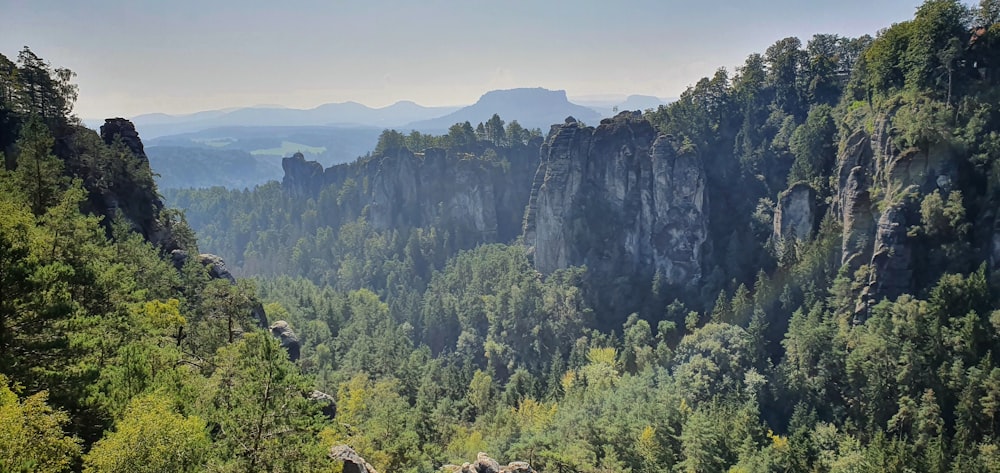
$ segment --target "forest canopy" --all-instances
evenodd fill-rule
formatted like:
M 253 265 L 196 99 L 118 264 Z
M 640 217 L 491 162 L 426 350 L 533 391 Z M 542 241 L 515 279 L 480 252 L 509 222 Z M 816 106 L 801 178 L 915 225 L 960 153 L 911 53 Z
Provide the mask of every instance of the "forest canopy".
M 54 68 L 25 48 L 15 62 L 0 56 L 0 265 L 0 471 L 339 471 L 329 449 L 347 444 L 381 472 L 430 472 L 471 461 L 482 451 L 505 461 L 524 460 L 539 472 L 864 471 L 1000 472 L 1000 366 L 992 352 L 1000 347 L 997 240 L 1000 169 L 1000 6 L 987 0 L 972 9 L 954 0 L 928 0 L 907 20 L 868 38 L 830 35 L 780 39 L 733 71 L 722 69 L 696 83 L 670 105 L 593 126 L 646 122 L 681 156 L 694 156 L 705 173 L 706 234 L 699 281 L 691 287 L 667 283 L 664 273 L 599 278 L 592 263 L 540 272 L 524 239 L 525 207 L 542 151 L 558 144 L 497 115 L 479 125 L 457 123 L 443 136 L 385 130 L 371 154 L 337 168 L 319 169 L 294 156 L 287 164 L 310 170 L 311 182 L 287 179 L 240 191 L 220 188 L 165 191 L 163 207 L 146 160 L 127 132 L 105 137 L 80 126 L 70 113 L 77 93 L 69 70 Z M 453 181 L 428 190 L 384 186 L 389 176 L 419 174 L 426 168 Z M 569 222 L 618 221 L 593 204 Z M 497 190 L 487 199 L 451 200 L 471 186 Z M 610 225 L 586 232 L 598 244 L 623 229 Z M 601 196 L 600 182 L 585 182 Z

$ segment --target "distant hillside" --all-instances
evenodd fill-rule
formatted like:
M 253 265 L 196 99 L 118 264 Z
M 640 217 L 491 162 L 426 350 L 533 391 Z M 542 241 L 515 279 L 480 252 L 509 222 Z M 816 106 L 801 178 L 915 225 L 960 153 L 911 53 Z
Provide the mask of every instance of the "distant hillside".
M 157 174 L 156 182 L 159 189 L 205 188 L 219 186 L 233 189 L 252 188 L 257 185 L 282 178 L 280 158 L 268 156 L 254 156 L 245 151 L 237 150 L 167 146 L 151 146 L 145 149 L 153 172 Z
M 392 127 L 415 121 L 437 117 L 454 111 L 457 107 L 425 107 L 410 101 L 401 101 L 389 106 L 380 108 L 372 108 L 356 102 L 333 103 L 321 105 L 311 109 L 300 109 L 262 106 L 224 110 L 216 110 L 176 116 L 159 113 L 140 115 L 132 119 L 141 135 L 148 139 L 168 135 L 192 132 L 223 126 L 344 126 L 355 127 L 359 126 Z
M 373 127 L 274 126 L 235 127 L 214 128 L 193 132 L 147 139 L 150 146 L 165 146 L 222 150 L 236 150 L 248 153 L 254 156 L 278 158 L 300 152 L 326 166 L 351 161 L 366 154 L 374 148 L 382 129 Z
M 586 98 L 588 97 L 572 98 L 573 102 L 585 106 L 594 110 L 602 116 L 607 117 L 612 116 L 621 111 L 645 111 L 649 109 L 657 109 L 660 105 L 665 105 L 676 99 L 662 99 L 655 96 L 634 94 L 626 97 L 622 96 L 616 98 L 612 97 Z
M 566 117 L 571 116 L 584 123 L 595 124 L 600 121 L 601 115 L 592 109 L 569 102 L 564 90 L 553 91 L 542 88 L 521 88 L 517 89 L 491 91 L 485 94 L 474 104 L 438 118 L 413 122 L 402 128 L 430 132 L 444 132 L 453 124 L 467 121 L 474 125 L 480 122 L 486 122 L 495 113 L 508 121 L 517 120 L 524 128 L 539 128 L 546 130 L 553 124 L 562 123 Z

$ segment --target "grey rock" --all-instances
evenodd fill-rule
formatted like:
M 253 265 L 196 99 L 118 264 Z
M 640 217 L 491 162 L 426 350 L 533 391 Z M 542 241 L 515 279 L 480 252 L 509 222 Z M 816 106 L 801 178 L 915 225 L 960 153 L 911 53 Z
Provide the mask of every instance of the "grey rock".
M 371 225 L 378 230 L 434 226 L 441 230 L 455 230 L 466 239 L 453 242 L 456 248 L 469 248 L 481 243 L 510 242 L 519 235 L 533 177 L 537 167 L 539 140 L 534 140 L 526 146 L 493 149 L 481 144 L 469 149 L 449 149 L 431 148 L 416 153 L 405 148 L 389 150 L 385 154 L 324 169 L 318 163 L 306 161 L 299 155 L 283 159 L 285 177 L 282 184 L 284 190 L 294 195 L 315 198 L 327 186 L 336 185 L 344 197 L 341 209 L 345 217 L 352 220 L 364 210 Z M 481 159 L 484 154 L 496 153 L 496 159 Z M 347 188 L 343 185 L 352 179 L 357 185 Z
M 333 460 L 343 462 L 343 473 L 377 473 L 379 472 L 355 451 L 350 446 L 344 445 L 333 446 L 328 455 Z
M 320 406 L 320 410 L 329 420 L 333 420 L 336 415 L 336 399 L 332 396 L 323 392 L 314 390 L 309 394 L 308 399 L 310 402 Z
M 540 152 L 541 162 L 535 177 L 524 221 L 524 241 L 533 255 L 536 267 L 545 274 L 572 265 L 586 265 L 596 277 L 609 280 L 628 275 L 661 273 L 669 284 L 692 285 L 700 281 L 702 249 L 707 237 L 707 212 L 704 169 L 701 160 L 691 152 L 679 149 L 669 137 L 658 134 L 650 123 L 635 112 L 623 112 L 594 128 L 571 122 L 553 127 Z
M 843 152 L 838 158 L 839 191 L 834 203 L 834 211 L 839 217 L 843 226 L 842 240 L 841 264 L 847 265 L 851 274 L 870 260 L 876 219 L 869 189 L 872 185 L 873 163 L 873 155 L 870 136 L 863 132 L 857 132 L 848 138 Z
M 268 328 L 273 337 L 279 338 L 281 346 L 288 352 L 289 357 L 293 362 L 299 360 L 301 346 L 298 338 L 292 330 L 287 322 L 283 320 L 278 320 Z
M 236 283 L 236 279 L 227 268 L 224 260 L 219 256 L 212 254 L 200 254 L 198 257 L 198 262 L 208 269 L 210 277 L 214 279 L 225 279 L 234 284 Z
M 317 162 L 313 161 L 306 161 L 302 153 L 295 153 L 293 156 L 282 159 L 282 168 L 284 172 L 284 176 L 282 182 L 282 187 L 292 194 L 301 197 L 308 197 L 312 195 L 314 189 L 321 187 L 325 180 L 323 166 Z
M 779 244 L 784 241 L 797 240 L 810 240 L 816 228 L 817 218 L 817 195 L 815 190 L 805 182 L 796 184 L 779 195 L 774 214 L 773 225 L 773 237 Z
M 907 234 L 908 224 L 907 213 L 911 204 L 903 202 L 892 206 L 882 214 L 877 227 L 868 285 L 863 295 L 863 301 L 868 309 L 873 304 L 884 298 L 893 299 L 905 293 L 911 292 L 913 276 L 913 259 L 912 248 Z M 862 311 L 859 316 L 864 317 L 868 314 Z
M 529 463 L 521 461 L 510 462 L 507 466 L 502 466 L 495 460 L 491 458 L 484 452 L 479 452 L 476 461 L 472 463 L 465 462 L 461 466 L 453 465 L 443 465 L 442 471 L 454 473 L 537 473 L 531 467 Z
M 220 256 L 212 254 L 199 254 L 197 261 L 208 270 L 209 277 L 213 279 L 223 279 L 229 281 L 231 285 L 236 283 L 236 279 L 227 268 L 225 262 Z M 251 317 L 256 323 L 258 327 L 263 329 L 268 327 L 267 317 L 262 305 L 258 301 L 251 310 Z M 189 256 L 186 251 L 179 249 L 175 249 L 170 252 L 171 260 L 176 269 L 180 270 L 186 262 Z

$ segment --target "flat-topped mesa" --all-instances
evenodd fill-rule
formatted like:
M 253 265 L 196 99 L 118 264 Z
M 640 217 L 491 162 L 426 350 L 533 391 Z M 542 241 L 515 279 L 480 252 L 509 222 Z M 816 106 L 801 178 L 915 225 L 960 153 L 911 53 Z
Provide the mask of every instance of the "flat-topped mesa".
M 657 133 L 653 126 L 637 112 L 622 112 L 613 118 L 603 120 L 598 127 L 585 127 L 574 120 L 553 127 L 540 151 L 541 157 L 524 223 L 524 243 L 532 249 L 536 268 L 545 273 L 574 265 L 586 265 L 596 277 L 607 280 L 623 277 L 660 275 L 666 284 L 685 286 L 697 283 L 702 277 L 701 260 L 703 246 L 707 238 L 708 210 L 705 189 L 705 171 L 701 160 L 692 150 L 679 146 L 671 137 Z

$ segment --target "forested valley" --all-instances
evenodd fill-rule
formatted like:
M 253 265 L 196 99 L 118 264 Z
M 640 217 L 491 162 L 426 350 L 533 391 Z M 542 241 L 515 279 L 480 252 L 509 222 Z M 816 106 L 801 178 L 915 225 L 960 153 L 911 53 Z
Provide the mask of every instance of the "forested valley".
M 108 119 L 97 133 L 71 115 L 77 93 L 71 70 L 52 67 L 26 47 L 14 61 L 0 55 L 0 421 L 0 471 L 164 472 L 169 471 L 501 471 L 494 457 L 510 472 L 1000 472 L 1000 359 L 1000 299 L 1000 3 L 985 0 L 973 9 L 953 0 L 927 0 L 910 20 L 858 39 L 829 35 L 781 39 L 731 72 L 720 68 L 667 105 L 584 124 L 571 117 L 547 130 L 526 130 L 512 116 L 456 124 L 442 136 L 385 130 L 374 150 L 354 162 L 326 168 L 299 155 L 283 159 L 284 179 L 248 189 L 158 189 L 136 129 L 125 119 Z M 344 463 L 344 445 L 368 463 Z

